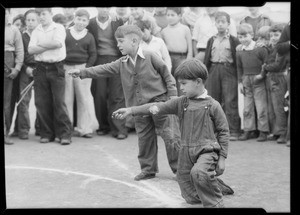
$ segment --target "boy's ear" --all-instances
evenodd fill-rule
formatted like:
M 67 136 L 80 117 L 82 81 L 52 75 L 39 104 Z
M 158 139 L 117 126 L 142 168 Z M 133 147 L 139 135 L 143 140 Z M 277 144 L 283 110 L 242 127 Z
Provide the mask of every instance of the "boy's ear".
M 198 84 L 203 84 L 203 80 L 201 78 L 197 78 L 196 80 Z

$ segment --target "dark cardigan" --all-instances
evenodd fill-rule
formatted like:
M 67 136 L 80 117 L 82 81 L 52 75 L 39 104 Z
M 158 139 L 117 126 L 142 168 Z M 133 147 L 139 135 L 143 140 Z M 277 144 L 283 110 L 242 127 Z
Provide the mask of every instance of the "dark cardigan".
M 208 40 L 207 45 L 205 52 L 204 63 L 206 65 L 208 72 L 210 68 L 212 62 L 210 61 L 211 57 L 211 53 L 214 40 L 213 38 L 214 36 Z M 236 47 L 240 44 L 239 40 L 235 37 L 231 35 L 230 34 L 229 39 L 230 45 L 232 54 L 233 62 L 235 69 L 236 67 Z
M 87 27 L 88 31 L 94 36 L 96 44 L 96 47 L 98 47 L 98 25 L 96 19 L 98 17 L 95 17 L 91 19 L 88 26 Z M 118 27 L 124 24 L 122 19 L 116 19 L 114 22 L 112 19 L 111 24 L 111 26 L 114 34 Z M 117 48 L 117 41 L 114 36 L 115 47 L 116 46 Z M 118 50 L 120 56 L 122 56 L 121 52 Z

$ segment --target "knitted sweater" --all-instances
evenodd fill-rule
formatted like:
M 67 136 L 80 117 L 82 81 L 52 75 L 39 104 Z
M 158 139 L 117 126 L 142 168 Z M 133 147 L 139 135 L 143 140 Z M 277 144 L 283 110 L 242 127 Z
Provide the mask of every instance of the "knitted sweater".
M 256 75 L 260 74 L 262 67 L 262 65 L 266 62 L 268 55 L 268 50 L 264 47 L 259 47 L 252 50 L 242 50 L 241 47 L 243 45 L 239 44 L 241 45 L 237 46 L 236 58 L 238 77 L 238 81 L 241 82 L 242 80 L 243 75 Z
M 96 60 L 97 55 L 96 51 L 95 40 L 91 33 L 88 32 L 85 37 L 81 38 L 83 39 L 75 40 L 74 38 L 71 34 L 69 29 L 67 29 L 66 34 L 66 41 L 65 39 L 66 47 L 66 54 L 65 63 L 68 64 L 74 65 L 75 64 L 82 64 L 86 63 L 86 68 L 93 66 Z
M 80 78 L 94 78 L 107 77 L 120 76 L 124 93 L 125 98 L 126 106 L 129 107 L 136 105 L 140 105 L 151 102 L 154 99 L 163 95 L 173 96 L 177 96 L 176 84 L 175 80 L 169 71 L 166 65 L 159 56 L 154 53 L 149 51 L 143 50 L 144 58 L 137 56 L 136 65 L 134 66 L 127 56 L 122 57 L 114 62 L 96 66 L 89 68 L 80 70 Z
M 24 48 L 24 62 L 23 67 L 26 72 L 26 68 L 29 66 L 33 68 L 36 66 L 36 61 L 34 60 L 34 56 L 33 54 L 29 54 L 28 51 L 28 47 L 30 39 L 30 36 L 26 31 L 22 33 L 22 36 Z

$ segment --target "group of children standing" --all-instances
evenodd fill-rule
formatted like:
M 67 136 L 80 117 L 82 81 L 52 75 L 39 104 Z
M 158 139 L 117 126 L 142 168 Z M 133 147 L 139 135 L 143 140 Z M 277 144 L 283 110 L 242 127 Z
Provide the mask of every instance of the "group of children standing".
M 236 37 L 230 34 L 228 30 L 232 20 L 227 12 L 215 11 L 213 16 L 217 33 L 209 38 L 204 49 L 205 55 L 202 63 L 193 53 L 192 34 L 189 27 L 181 23 L 181 8 L 170 7 L 166 9 L 168 25 L 159 31 L 155 19 L 149 18 L 141 8 L 131 8 L 136 18 L 131 23 L 124 25 L 124 19 L 110 16 L 107 8 L 98 8 L 98 16 L 90 20 L 88 12 L 83 9 L 76 10 L 73 26 L 65 30 L 62 25 L 53 22 L 50 8 L 39 8 L 35 12 L 39 17 L 40 23 L 32 33 L 27 50 L 29 55 L 34 56 L 35 63 L 32 70 L 35 90 L 35 103 L 40 122 L 40 143 L 47 143 L 57 138 L 62 145 L 71 144 L 74 95 L 77 103 L 77 132 L 84 137 L 92 137 L 92 121 L 97 117 L 99 124 L 98 135 L 104 135 L 110 132 L 118 139 L 127 138 L 126 117 L 132 115 L 138 137 L 139 151 L 138 155 L 141 171 L 134 179 L 138 181 L 153 178 L 158 171 L 157 154 L 157 134 L 164 139 L 168 159 L 172 172 L 176 174 L 183 198 L 190 204 L 203 203 L 204 207 L 223 207 L 222 192 L 216 176 L 220 175 L 224 172 L 229 140 L 249 140 L 252 131 L 259 130 L 258 141 L 266 141 L 269 135 L 279 143 L 286 142 L 287 128 L 287 117 L 283 107 L 287 84 L 285 68 L 280 65 L 278 58 L 282 57 L 277 51 L 276 46 L 283 29 L 281 25 L 272 25 L 268 31 L 258 32 L 257 42 L 252 39 L 258 22 L 251 16 L 251 22 L 239 24 Z M 241 136 L 241 124 L 238 112 L 238 89 L 244 94 L 244 132 Z M 268 107 L 271 104 L 277 105 L 273 113 L 275 117 L 269 118 L 270 113 Z M 172 124 L 179 121 L 178 130 L 174 132 Z M 90 88 L 94 94 L 94 107 L 91 102 L 92 98 Z M 270 123 L 270 119 L 275 119 L 275 123 Z M 107 126 L 100 123 L 108 121 Z M 177 115 L 177 121 L 171 115 Z

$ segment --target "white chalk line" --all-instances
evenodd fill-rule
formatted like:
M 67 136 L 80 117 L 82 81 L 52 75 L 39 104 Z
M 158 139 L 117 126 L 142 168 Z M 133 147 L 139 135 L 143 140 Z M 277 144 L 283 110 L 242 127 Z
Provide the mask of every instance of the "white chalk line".
M 84 182 L 81 186 L 81 188 L 85 186 L 88 182 L 92 181 L 101 180 L 106 180 L 111 181 L 117 183 L 123 184 L 127 186 L 135 188 L 153 197 L 162 202 L 170 207 L 176 207 L 181 204 L 180 203 L 180 202 L 174 200 L 167 196 L 163 193 L 160 193 L 154 186 L 154 191 L 142 187 L 137 185 L 119 180 L 92 174 L 79 172 L 72 171 L 68 170 L 64 170 L 49 168 L 38 167 L 18 166 L 7 166 L 4 168 L 9 169 L 27 169 L 32 170 L 49 171 L 56 172 L 68 175 L 68 174 L 72 174 L 77 175 L 89 177 L 90 179 L 84 181 Z
M 173 205 L 173 204 L 178 205 L 182 203 L 182 201 L 181 197 L 176 198 L 176 199 L 171 197 L 161 190 L 147 181 L 141 181 L 139 182 L 143 184 L 146 186 L 151 190 L 157 193 L 158 196 Z M 98 146 L 95 146 L 108 157 L 109 157 L 109 160 L 113 162 L 117 166 L 123 169 L 132 177 L 134 177 L 134 173 L 130 172 L 128 167 L 122 163 L 117 159 L 110 154 L 105 151 L 102 147 Z

